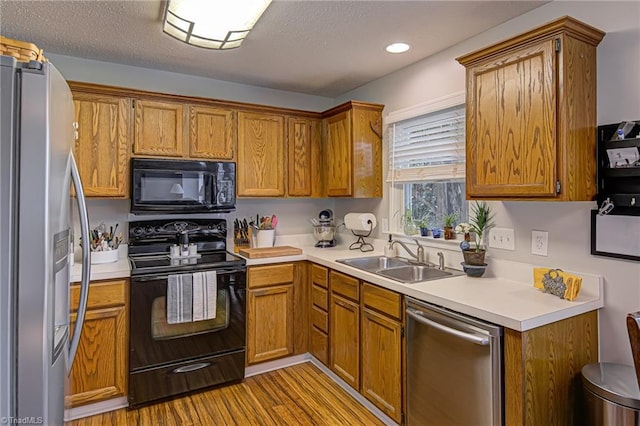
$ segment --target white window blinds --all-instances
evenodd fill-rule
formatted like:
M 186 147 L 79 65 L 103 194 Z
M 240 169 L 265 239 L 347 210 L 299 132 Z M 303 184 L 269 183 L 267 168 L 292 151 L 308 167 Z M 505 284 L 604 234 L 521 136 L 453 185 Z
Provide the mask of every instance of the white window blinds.
M 465 112 L 464 105 L 458 105 L 438 111 L 390 124 L 389 129 L 390 134 L 389 171 L 388 180 L 394 182 L 412 182 L 430 180 L 461 179 L 465 178 Z

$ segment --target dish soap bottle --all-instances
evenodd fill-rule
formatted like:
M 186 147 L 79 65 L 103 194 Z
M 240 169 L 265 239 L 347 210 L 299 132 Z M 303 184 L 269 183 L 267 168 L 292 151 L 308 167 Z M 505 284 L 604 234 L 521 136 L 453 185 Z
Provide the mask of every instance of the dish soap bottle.
M 394 245 L 393 244 L 392 236 L 393 235 L 389 234 L 389 238 L 387 243 L 385 244 L 384 249 L 384 255 L 387 257 L 395 257 L 396 255 L 396 249 Z

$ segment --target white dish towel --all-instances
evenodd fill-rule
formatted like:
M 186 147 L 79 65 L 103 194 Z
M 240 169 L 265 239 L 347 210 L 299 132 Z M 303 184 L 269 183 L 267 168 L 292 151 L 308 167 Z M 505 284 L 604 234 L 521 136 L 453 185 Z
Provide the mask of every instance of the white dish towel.
M 198 321 L 212 319 L 216 319 L 217 291 L 217 277 L 215 271 L 208 271 L 193 273 L 193 321 Z
M 167 324 L 175 324 L 188 322 L 192 322 L 193 318 L 193 279 L 192 274 L 182 274 L 178 275 L 169 275 L 167 286 Z

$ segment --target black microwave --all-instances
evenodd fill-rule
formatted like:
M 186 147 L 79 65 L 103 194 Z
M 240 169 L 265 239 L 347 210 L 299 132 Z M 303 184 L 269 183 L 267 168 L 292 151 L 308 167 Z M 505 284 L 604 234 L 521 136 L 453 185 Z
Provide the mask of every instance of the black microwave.
M 231 162 L 200 161 L 194 160 L 173 160 L 133 158 L 131 162 L 131 213 L 137 214 L 158 213 L 221 213 L 233 211 L 235 207 L 235 163 Z

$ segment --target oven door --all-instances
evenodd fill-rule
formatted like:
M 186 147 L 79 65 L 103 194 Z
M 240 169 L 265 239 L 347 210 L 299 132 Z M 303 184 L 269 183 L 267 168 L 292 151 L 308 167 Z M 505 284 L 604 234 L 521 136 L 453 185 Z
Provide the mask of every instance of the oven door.
M 237 268 L 216 269 L 217 294 L 215 319 L 169 324 L 167 320 L 167 296 L 168 274 L 135 276 L 131 277 L 130 304 L 130 349 L 129 368 L 130 372 L 140 371 L 146 368 L 195 359 L 245 349 L 246 267 Z

